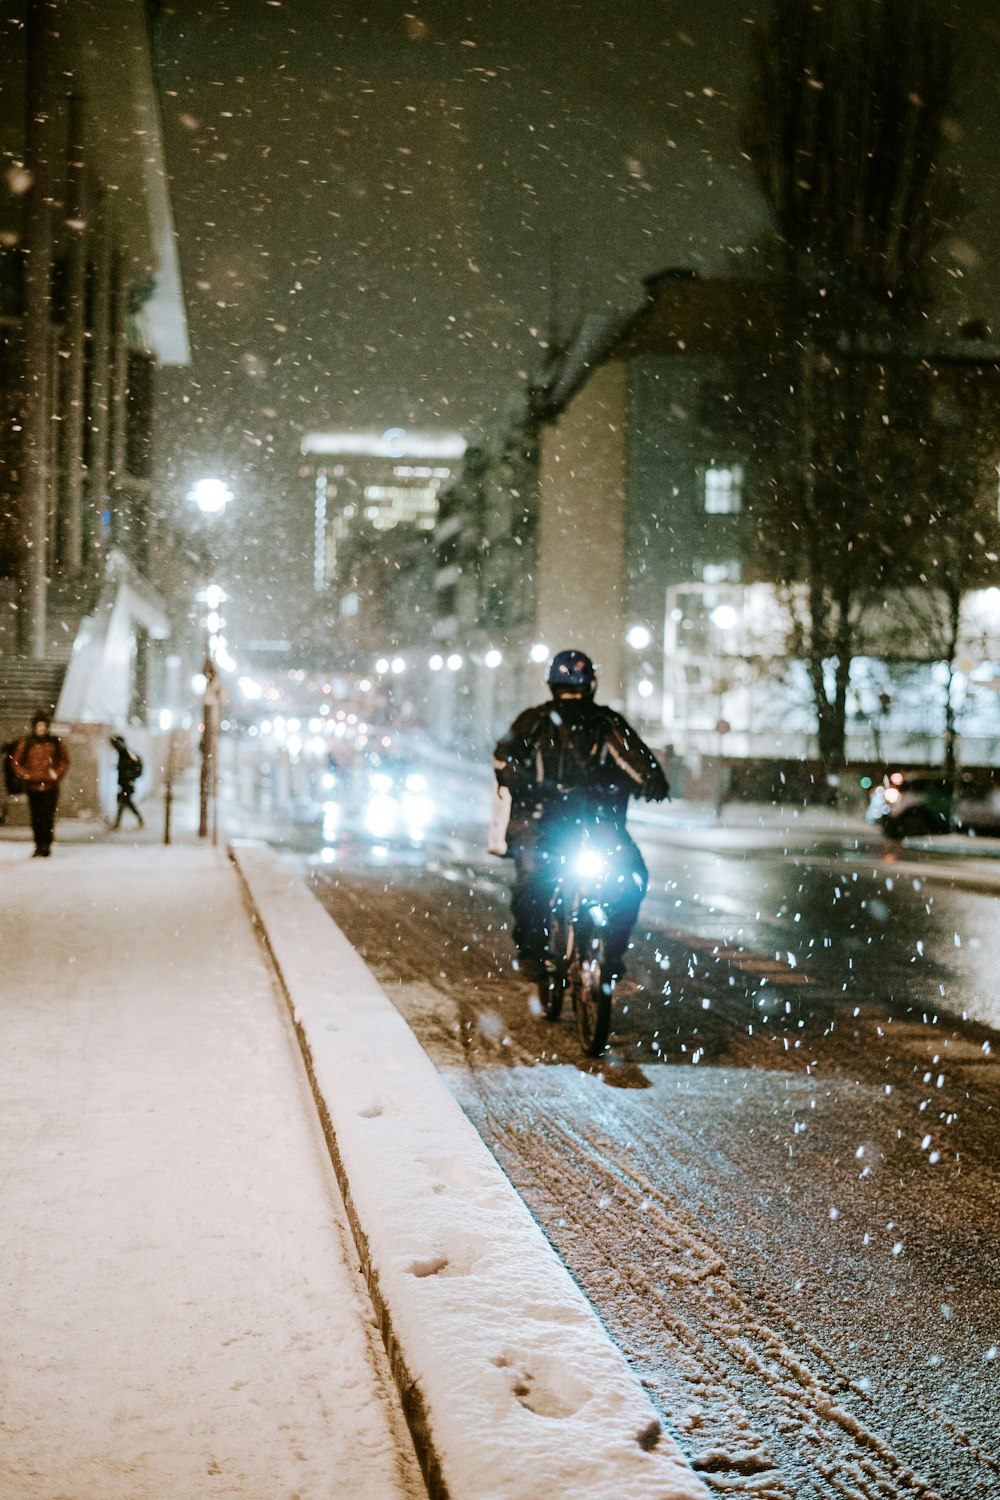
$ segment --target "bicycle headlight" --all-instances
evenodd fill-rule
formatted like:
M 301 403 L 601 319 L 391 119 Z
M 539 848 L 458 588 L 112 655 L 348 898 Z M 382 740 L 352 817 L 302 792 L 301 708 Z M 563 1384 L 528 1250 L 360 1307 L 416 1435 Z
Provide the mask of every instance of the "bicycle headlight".
M 606 861 L 600 853 L 593 849 L 584 849 L 578 854 L 576 862 L 576 873 L 582 877 L 592 879 L 596 878 L 603 874 L 607 868 Z

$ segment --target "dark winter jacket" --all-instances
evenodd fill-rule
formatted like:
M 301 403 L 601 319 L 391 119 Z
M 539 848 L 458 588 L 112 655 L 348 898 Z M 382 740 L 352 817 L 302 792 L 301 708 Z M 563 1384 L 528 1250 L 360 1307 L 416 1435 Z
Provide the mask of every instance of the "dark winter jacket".
M 11 766 L 14 773 L 25 785 L 27 791 L 40 791 L 55 787 L 69 766 L 69 758 L 62 741 L 51 733 L 39 736 L 32 734 L 19 741 L 11 757 Z
M 558 698 L 522 712 L 494 748 L 493 765 L 499 785 L 510 790 L 512 802 L 507 838 L 511 847 L 542 825 L 602 819 L 623 828 L 630 795 L 658 801 L 669 795 L 669 784 L 655 756 L 628 722 L 617 712 L 588 698 Z

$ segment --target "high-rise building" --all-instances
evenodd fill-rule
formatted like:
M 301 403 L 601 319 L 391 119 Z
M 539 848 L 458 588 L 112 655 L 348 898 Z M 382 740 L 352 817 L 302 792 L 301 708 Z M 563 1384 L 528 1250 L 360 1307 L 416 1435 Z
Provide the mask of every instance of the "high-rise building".
M 426 643 L 433 626 L 434 534 L 439 492 L 449 481 L 465 450 L 465 440 L 455 433 L 410 433 L 396 427 L 384 432 L 332 432 L 308 434 L 302 441 L 303 464 L 299 473 L 309 486 L 313 518 L 314 635 L 325 661 L 366 675 L 383 652 Z
M 433 532 L 437 514 L 439 489 L 450 479 L 465 450 L 465 440 L 455 433 L 421 434 L 394 427 L 384 432 L 318 432 L 306 434 L 300 445 L 304 460 L 299 476 L 311 482 L 313 506 L 313 582 L 316 593 L 339 593 L 344 614 L 356 612 L 351 603 L 353 573 L 361 559 L 380 549 L 378 539 L 400 527 L 409 532 Z

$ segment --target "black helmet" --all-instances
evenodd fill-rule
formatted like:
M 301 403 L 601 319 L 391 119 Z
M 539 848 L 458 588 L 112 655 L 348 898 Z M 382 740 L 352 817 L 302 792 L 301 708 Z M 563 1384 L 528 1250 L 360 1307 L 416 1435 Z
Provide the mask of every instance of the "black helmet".
M 561 690 L 573 693 L 593 692 L 596 680 L 594 664 L 586 654 L 574 649 L 567 649 L 557 653 L 552 660 L 546 680 L 553 692 L 557 693 Z

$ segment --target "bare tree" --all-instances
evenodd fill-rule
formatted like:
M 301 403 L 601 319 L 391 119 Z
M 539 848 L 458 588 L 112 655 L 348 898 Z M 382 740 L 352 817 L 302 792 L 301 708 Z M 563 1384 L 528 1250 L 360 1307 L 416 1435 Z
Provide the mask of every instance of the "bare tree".
M 773 216 L 784 299 L 794 440 L 778 472 L 773 505 L 757 511 L 761 554 L 792 613 L 791 649 L 806 662 L 814 697 L 820 757 L 832 771 L 843 765 L 847 690 L 858 622 L 872 592 L 885 587 L 896 562 L 885 544 L 887 518 L 903 499 L 892 461 L 900 439 L 884 419 L 901 366 L 890 349 L 907 331 L 908 318 L 927 306 L 935 247 L 958 213 L 955 182 L 940 164 L 952 97 L 953 57 L 949 34 L 924 0 L 777 0 L 754 36 L 754 81 L 744 120 L 744 149 Z
M 901 310 L 923 309 L 929 300 L 929 278 L 935 247 L 957 217 L 957 181 L 939 162 L 953 104 L 954 51 L 949 30 L 922 0 L 774 0 L 770 15 L 753 33 L 754 86 L 744 118 L 744 147 L 771 211 L 788 272 L 804 285 L 827 289 L 831 283 Z
M 994 578 L 1000 538 L 997 510 L 997 474 L 994 443 L 984 444 L 983 435 L 994 426 L 998 378 L 971 364 L 961 377 L 939 382 L 926 405 L 927 419 L 922 423 L 913 510 L 922 545 L 912 558 L 912 597 L 926 651 L 947 666 L 941 688 L 944 726 L 944 771 L 953 778 L 957 767 L 958 722 L 955 687 L 956 660 L 965 630 L 964 605 L 969 590 L 990 586 Z

